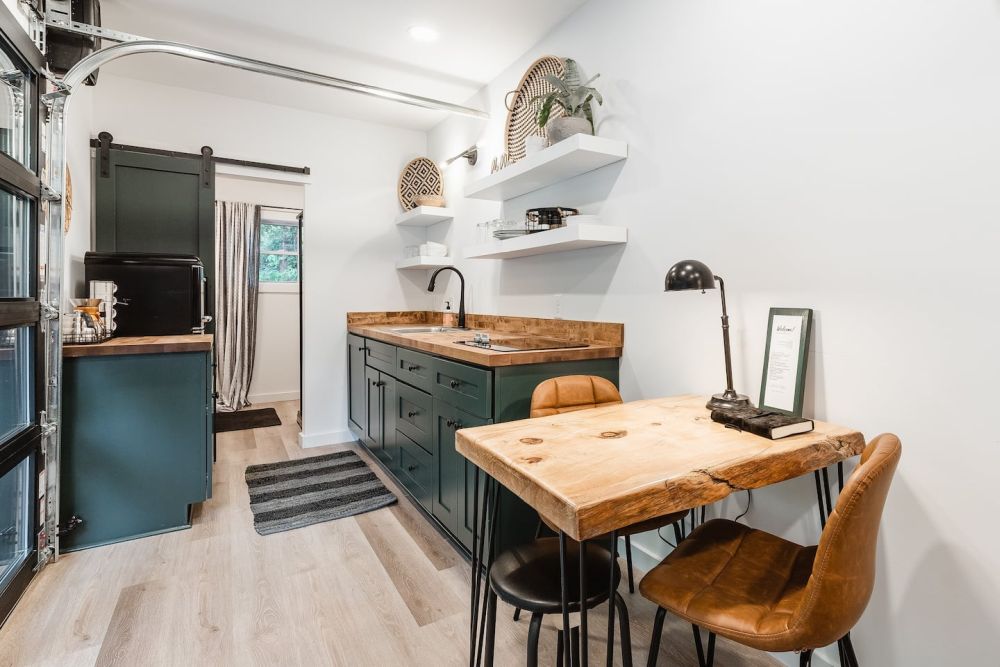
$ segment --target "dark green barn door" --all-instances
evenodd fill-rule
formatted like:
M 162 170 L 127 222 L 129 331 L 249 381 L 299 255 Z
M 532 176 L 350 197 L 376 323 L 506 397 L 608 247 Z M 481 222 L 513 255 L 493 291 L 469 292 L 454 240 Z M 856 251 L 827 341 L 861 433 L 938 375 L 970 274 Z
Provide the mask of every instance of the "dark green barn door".
M 96 250 L 107 252 L 179 253 L 199 256 L 203 262 L 208 280 L 209 314 L 214 312 L 213 296 L 215 288 L 214 175 L 210 159 L 206 170 L 202 159 L 160 155 L 109 148 L 106 158 L 102 156 L 102 148 L 98 148 L 96 175 Z

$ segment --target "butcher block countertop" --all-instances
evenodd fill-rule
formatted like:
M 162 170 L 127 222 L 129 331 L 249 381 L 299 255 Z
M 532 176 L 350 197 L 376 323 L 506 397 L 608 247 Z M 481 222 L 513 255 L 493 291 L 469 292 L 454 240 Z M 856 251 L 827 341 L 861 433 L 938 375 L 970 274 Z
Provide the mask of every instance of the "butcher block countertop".
M 77 345 L 67 344 L 63 346 L 63 358 L 72 358 L 121 355 L 156 354 L 186 352 L 200 352 L 212 350 L 213 336 L 209 334 L 188 334 L 182 335 L 127 337 L 115 337 L 102 343 Z
M 399 333 L 390 330 L 404 326 L 442 326 L 442 314 L 430 311 L 410 311 L 406 312 L 378 312 L 348 313 L 348 331 L 353 334 L 455 360 L 487 367 L 497 367 L 581 360 L 621 358 L 625 325 L 613 323 L 468 314 L 465 322 L 470 331 L 433 333 Z M 472 339 L 474 333 L 488 333 L 493 338 L 520 336 L 535 336 L 587 343 L 587 347 L 509 352 L 480 349 L 460 344 L 455 341 Z

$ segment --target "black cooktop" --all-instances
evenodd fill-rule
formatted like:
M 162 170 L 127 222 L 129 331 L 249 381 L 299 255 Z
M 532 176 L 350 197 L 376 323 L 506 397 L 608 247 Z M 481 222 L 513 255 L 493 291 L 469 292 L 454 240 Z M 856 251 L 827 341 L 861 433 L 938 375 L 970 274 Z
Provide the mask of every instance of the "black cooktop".
M 531 336 L 506 336 L 502 337 L 480 337 L 475 340 L 460 340 L 454 342 L 476 348 L 502 352 L 529 351 L 561 349 L 586 348 L 590 344 L 583 342 L 566 341 L 554 338 Z

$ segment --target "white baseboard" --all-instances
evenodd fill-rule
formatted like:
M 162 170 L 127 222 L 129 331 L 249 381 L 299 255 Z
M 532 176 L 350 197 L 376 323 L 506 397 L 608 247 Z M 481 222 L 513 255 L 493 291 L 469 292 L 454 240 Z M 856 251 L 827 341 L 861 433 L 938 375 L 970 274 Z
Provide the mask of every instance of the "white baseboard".
M 338 444 L 355 442 L 357 438 L 351 431 L 347 429 L 343 430 L 325 433 L 306 434 L 300 432 L 299 437 L 299 443 L 302 448 L 310 448 Z
M 265 394 L 256 394 L 248 396 L 248 400 L 252 403 L 266 403 L 286 401 L 299 400 L 301 394 L 297 391 L 287 392 Z

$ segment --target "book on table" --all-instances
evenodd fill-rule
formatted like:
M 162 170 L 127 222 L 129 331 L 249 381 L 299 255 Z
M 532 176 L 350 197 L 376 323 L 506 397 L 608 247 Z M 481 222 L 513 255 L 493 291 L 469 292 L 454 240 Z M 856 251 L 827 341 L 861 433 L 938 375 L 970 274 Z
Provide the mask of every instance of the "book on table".
M 711 411 L 711 419 L 718 423 L 763 437 L 771 439 L 777 439 L 808 432 L 814 430 L 814 422 L 811 420 L 770 410 L 760 409 L 752 407 L 742 407 L 723 410 L 719 409 Z

